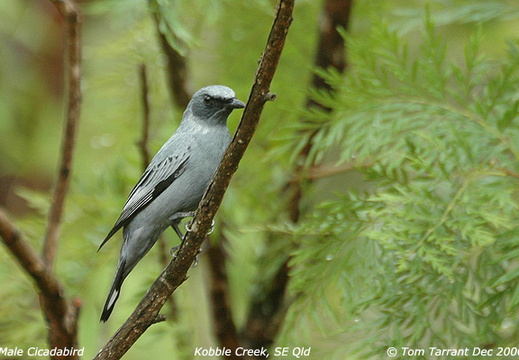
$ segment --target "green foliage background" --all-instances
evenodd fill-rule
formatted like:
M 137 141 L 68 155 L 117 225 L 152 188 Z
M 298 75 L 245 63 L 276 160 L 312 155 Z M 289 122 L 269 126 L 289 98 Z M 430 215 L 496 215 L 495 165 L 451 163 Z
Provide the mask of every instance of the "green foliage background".
M 291 254 L 290 305 L 277 346 L 312 346 L 311 359 L 385 359 L 387 346 L 421 348 L 432 346 L 443 348 L 517 346 L 519 291 L 518 165 L 519 149 L 519 54 L 518 31 L 519 5 L 512 1 L 356 1 L 350 31 L 346 32 L 349 68 L 346 75 L 320 71 L 335 90 L 333 94 L 310 92 L 310 96 L 334 109 L 331 115 L 303 109 L 311 74 L 321 1 L 298 0 L 290 33 L 272 89 L 279 99 L 267 105 L 257 133 L 225 197 L 216 228 L 230 239 L 228 268 L 232 290 L 232 304 L 237 325 L 243 325 L 250 296 L 261 296 L 260 288 L 287 254 Z M 73 181 L 55 270 L 66 285 L 67 295 L 81 297 L 80 344 L 85 347 L 86 357 L 92 357 L 124 320 L 161 270 L 158 251 L 152 251 L 130 276 L 112 319 L 105 325 L 98 324 L 99 313 L 110 284 L 119 250 L 118 238 L 97 254 L 97 247 L 119 213 L 126 196 L 140 174 L 140 157 L 134 142 L 139 138 L 142 113 L 137 68 L 144 61 L 150 72 L 152 119 L 152 149 L 156 151 L 177 127 L 182 111 L 171 106 L 165 80 L 164 65 L 146 0 L 98 0 L 81 4 L 85 15 L 83 39 L 84 97 Z M 47 183 L 54 173 L 61 130 L 63 88 L 59 88 L 60 74 L 43 65 L 56 64 L 62 52 L 55 39 L 63 34 L 41 2 L 22 1 L 1 3 L 0 35 L 6 44 L 0 51 L 0 148 L 0 172 Z M 164 15 L 163 29 L 175 32 L 174 45 L 188 57 L 191 89 L 214 83 L 229 85 L 245 101 L 272 19 L 275 1 L 210 1 L 156 0 Z M 139 340 L 125 358 L 191 358 L 194 346 L 215 346 L 208 309 L 206 265 L 202 253 L 200 266 L 190 270 L 190 278 L 176 293 L 179 321 L 156 325 Z M 0 346 L 45 347 L 46 335 L 33 286 L 5 251 L 1 251 L 0 268 L 4 286 L 0 287 Z M 309 161 L 350 170 L 317 180 L 304 187 L 303 217 L 298 224 L 289 224 L 282 188 L 294 171 L 296 155 L 315 130 Z M 39 250 L 49 195 L 22 187 L 14 189 L 35 210 L 16 221 L 32 244 Z M 228 124 L 234 130 L 239 117 L 235 113 Z

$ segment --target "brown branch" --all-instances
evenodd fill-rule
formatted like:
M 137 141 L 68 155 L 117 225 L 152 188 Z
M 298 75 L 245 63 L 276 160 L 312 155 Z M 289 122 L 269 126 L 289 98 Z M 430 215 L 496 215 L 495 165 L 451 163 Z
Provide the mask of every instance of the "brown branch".
M 309 180 L 316 180 L 344 173 L 358 168 L 365 167 L 372 164 L 362 164 L 358 165 L 354 163 L 346 163 L 341 165 L 335 166 L 318 165 L 314 166 L 309 169 L 308 174 L 306 178 Z
M 286 312 L 286 306 L 283 304 L 286 287 L 288 283 L 288 275 L 289 271 L 288 260 L 283 262 L 270 283 L 263 287 L 261 291 L 261 296 L 253 301 L 250 306 L 247 320 L 242 337 L 246 347 L 256 349 L 264 347 L 270 347 L 274 341 L 276 335 L 280 328 Z
M 196 214 L 192 222 L 192 231 L 187 233 L 183 242 L 176 256 L 153 284 L 132 314 L 97 355 L 94 359 L 119 359 L 151 325 L 168 297 L 186 278 L 187 271 L 191 266 L 210 227 L 211 221 L 220 205 L 230 181 L 257 127 L 266 99 L 265 95 L 269 93 L 269 88 L 278 64 L 292 17 L 294 0 L 280 0 L 278 5 L 277 12 L 270 34 L 257 71 L 254 84 L 241 120 L 235 135 L 220 164 L 199 206 Z
M 22 237 L 20 233 L 10 221 L 4 212 L 0 209 L 0 235 L 5 245 L 27 274 L 34 282 L 39 291 L 40 302 L 46 320 L 49 325 L 49 343 L 51 348 L 57 347 L 61 349 L 73 347 L 77 349 L 77 318 L 79 309 L 81 305 L 80 301 L 76 299 L 69 304 L 64 296 L 64 289 L 51 270 L 36 253 L 33 249 Z M 79 359 L 79 355 L 67 357 L 55 357 L 55 359 Z
M 357 169 L 365 168 L 373 166 L 373 162 L 354 163 L 356 162 L 349 162 L 339 165 L 325 165 L 321 164 L 312 166 L 307 170 L 303 172 L 293 174 L 294 177 L 292 179 L 287 185 L 288 188 L 293 182 L 298 183 L 305 181 L 313 181 L 324 178 L 340 174 Z
M 65 199 L 67 195 L 70 182 L 70 178 L 77 127 L 79 121 L 81 97 L 80 81 L 81 77 L 81 18 L 77 6 L 73 0 L 53 0 L 54 4 L 65 21 L 66 30 L 67 48 L 66 64 L 67 68 L 67 86 L 68 94 L 66 114 L 66 121 L 63 130 L 61 149 L 61 158 L 57 181 L 55 187 L 47 222 L 47 227 L 42 251 L 43 261 L 52 268 L 56 252 Z
M 246 326 L 242 335 L 248 346 L 255 347 L 268 346 L 272 344 L 276 335 L 287 308 L 283 304 L 289 273 L 288 258 L 281 265 L 273 279 L 269 284 L 265 284 L 262 292 L 265 296 L 255 300 L 250 304 Z M 344 41 L 337 28 L 347 29 L 349 22 L 353 0 L 325 0 L 324 9 L 320 19 L 319 36 L 315 60 L 315 66 L 324 69 L 332 67 L 342 72 L 346 69 L 345 48 Z M 314 163 L 309 171 L 304 167 L 311 150 L 314 133 L 309 136 L 307 143 L 298 155 L 297 166 L 292 177 L 283 189 L 289 194 L 287 209 L 290 221 L 297 223 L 300 218 L 300 204 L 303 194 L 303 183 L 325 174 L 324 169 L 319 169 Z M 313 88 L 323 90 L 332 91 L 329 85 L 315 72 L 311 84 Z M 306 104 L 306 108 L 318 108 L 326 112 L 333 110 L 319 103 L 308 97 Z M 329 171 L 325 175 L 331 175 L 334 171 Z
M 205 253 L 209 260 L 210 275 L 211 275 L 210 287 L 211 307 L 213 315 L 213 323 L 215 335 L 218 340 L 219 346 L 232 350 L 230 355 L 223 357 L 230 360 L 244 359 L 236 354 L 235 350 L 240 346 L 237 330 L 232 318 L 232 314 L 230 302 L 229 287 L 227 272 L 225 266 L 226 253 L 223 247 L 225 240 L 222 233 L 219 243 L 211 244 Z
M 507 175 L 512 177 L 519 178 L 519 173 L 514 172 L 505 168 L 501 170 Z
M 166 56 L 167 62 L 168 75 L 167 79 L 171 94 L 173 103 L 183 110 L 186 107 L 191 97 L 191 93 L 188 89 L 187 82 L 187 78 L 188 72 L 186 58 L 170 44 L 166 35 L 161 29 L 160 22 L 161 22 L 160 5 L 154 0 L 149 0 L 148 3 L 152 13 L 156 28 L 157 33 L 163 54 Z M 179 43 L 182 41 L 173 33 L 168 34 Z
M 151 159 L 149 147 L 149 138 L 150 116 L 150 107 L 148 85 L 147 70 L 146 66 L 143 62 L 139 67 L 139 75 L 141 90 L 141 96 L 143 109 L 143 113 L 141 131 L 141 137 L 137 143 L 141 155 L 142 167 L 144 171 L 146 169 Z

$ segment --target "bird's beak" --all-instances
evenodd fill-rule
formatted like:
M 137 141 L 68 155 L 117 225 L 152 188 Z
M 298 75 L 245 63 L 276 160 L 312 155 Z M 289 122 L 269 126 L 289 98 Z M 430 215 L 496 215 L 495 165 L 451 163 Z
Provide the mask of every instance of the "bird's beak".
M 236 98 L 234 98 L 233 101 L 227 104 L 226 107 L 230 109 L 235 109 L 244 108 L 246 104 Z

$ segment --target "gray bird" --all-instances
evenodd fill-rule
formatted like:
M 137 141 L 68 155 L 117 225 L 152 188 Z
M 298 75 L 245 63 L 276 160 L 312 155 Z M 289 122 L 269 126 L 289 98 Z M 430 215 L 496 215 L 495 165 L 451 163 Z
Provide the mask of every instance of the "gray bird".
M 119 229 L 123 228 L 123 241 L 116 273 L 101 316 L 101 321 L 107 321 L 119 296 L 122 283 L 127 276 L 152 247 L 162 233 L 171 225 L 182 241 L 183 236 L 178 227 L 183 218 L 193 215 L 221 159 L 231 140 L 231 136 L 227 127 L 227 119 L 233 109 L 244 108 L 245 104 L 237 99 L 232 89 L 218 85 L 203 87 L 194 94 L 185 111 L 178 129 L 156 154 L 128 197 L 121 214 L 111 230 L 101 244 L 99 250 Z

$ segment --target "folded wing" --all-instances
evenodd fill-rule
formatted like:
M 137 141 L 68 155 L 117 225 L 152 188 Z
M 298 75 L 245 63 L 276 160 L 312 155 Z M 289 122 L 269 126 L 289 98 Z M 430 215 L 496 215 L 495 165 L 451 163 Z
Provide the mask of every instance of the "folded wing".
M 120 216 L 108 234 L 99 247 L 99 249 L 120 229 L 131 221 L 134 216 L 136 215 L 155 199 L 179 177 L 184 171 L 189 160 L 188 152 L 169 156 L 156 164 L 149 166 L 143 174 L 140 179 L 131 192 L 124 206 Z

